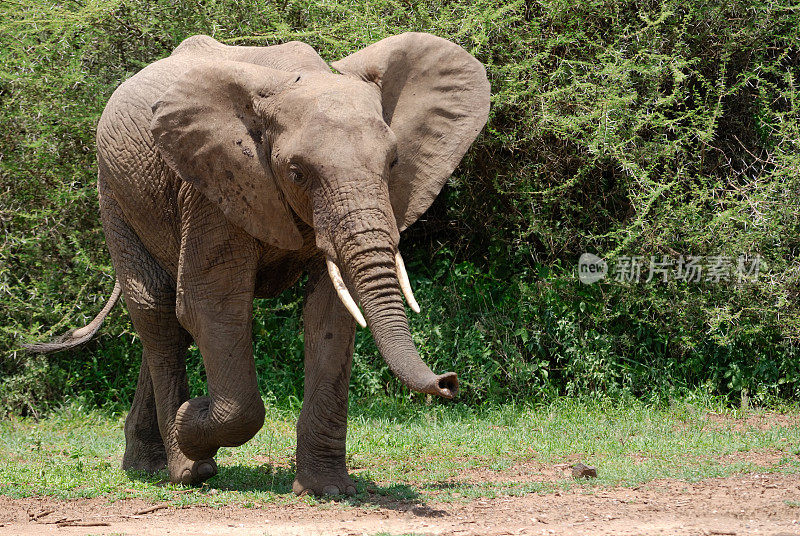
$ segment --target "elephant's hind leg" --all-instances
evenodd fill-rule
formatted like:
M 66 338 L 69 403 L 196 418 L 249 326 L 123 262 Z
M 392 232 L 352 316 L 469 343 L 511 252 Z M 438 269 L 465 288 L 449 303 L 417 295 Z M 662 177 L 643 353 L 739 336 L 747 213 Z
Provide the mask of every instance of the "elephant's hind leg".
M 133 402 L 124 426 L 126 446 L 122 462 L 122 469 L 140 471 L 152 473 L 167 467 L 167 455 L 158 425 L 152 382 L 146 360 L 143 357 Z
M 167 465 L 171 480 L 188 484 L 201 482 L 216 474 L 217 468 L 213 459 L 189 460 L 180 450 L 177 444 L 175 429 L 175 417 L 178 407 L 189 398 L 185 364 L 185 357 L 191 338 L 178 322 L 175 311 L 175 280 L 152 257 L 126 222 L 118 205 L 109 195 L 104 195 L 101 181 L 101 211 L 107 242 L 116 271 L 123 288 L 123 295 L 135 329 L 141 340 L 143 348 L 143 360 L 133 404 L 125 425 L 126 447 L 122 468 L 155 471 Z

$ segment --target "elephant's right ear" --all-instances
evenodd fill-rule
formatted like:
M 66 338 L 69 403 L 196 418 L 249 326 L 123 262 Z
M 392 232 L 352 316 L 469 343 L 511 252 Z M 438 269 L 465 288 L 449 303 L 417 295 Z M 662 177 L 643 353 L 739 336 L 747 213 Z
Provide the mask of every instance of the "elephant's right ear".
M 297 75 L 251 64 L 228 61 L 199 62 L 178 78 L 152 107 L 154 115 L 150 126 L 158 150 L 166 162 L 183 180 L 192 184 L 221 209 L 228 219 L 258 239 L 283 249 L 299 249 L 302 245 L 302 237 L 271 171 L 262 122 L 256 111 L 263 101 L 290 85 L 297 79 Z
M 427 210 L 487 121 L 490 103 L 490 87 L 484 66 L 464 49 L 454 43 L 430 34 L 410 32 L 386 38 L 331 64 L 340 73 L 375 83 L 380 89 L 384 120 L 395 134 L 397 141 L 398 160 L 388 177 L 390 199 L 400 232 L 412 224 Z

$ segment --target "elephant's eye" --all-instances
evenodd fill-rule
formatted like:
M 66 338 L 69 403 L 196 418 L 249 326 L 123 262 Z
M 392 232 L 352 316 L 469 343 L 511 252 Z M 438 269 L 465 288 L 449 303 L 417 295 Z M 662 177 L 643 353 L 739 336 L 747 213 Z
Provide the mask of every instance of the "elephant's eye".
M 297 184 L 300 184 L 304 182 L 304 176 L 302 170 L 298 164 L 292 163 L 289 167 L 288 176 L 291 181 Z
M 390 164 L 390 169 L 394 168 L 397 164 L 398 162 L 398 158 L 396 155 Z

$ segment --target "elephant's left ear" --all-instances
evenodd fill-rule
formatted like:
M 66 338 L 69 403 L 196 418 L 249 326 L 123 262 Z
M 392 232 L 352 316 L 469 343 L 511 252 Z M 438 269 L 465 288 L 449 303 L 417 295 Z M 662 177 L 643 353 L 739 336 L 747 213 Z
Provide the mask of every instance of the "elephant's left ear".
M 218 206 L 230 221 L 261 241 L 283 249 L 296 250 L 302 246 L 303 240 L 281 191 L 271 171 L 264 132 L 265 125 L 259 114 L 259 108 L 273 96 L 296 81 L 298 77 L 296 73 L 283 72 L 252 64 L 227 61 L 198 61 L 175 81 L 152 107 L 153 115 L 150 127 L 158 151 L 170 167 L 185 181 L 191 184 Z
M 398 160 L 389 179 L 390 198 L 399 229 L 404 230 L 426 211 L 487 121 L 490 99 L 490 87 L 483 65 L 459 45 L 427 33 L 406 33 L 384 39 L 332 64 L 339 72 L 374 82 L 380 87 L 384 119 L 396 135 L 398 142 Z

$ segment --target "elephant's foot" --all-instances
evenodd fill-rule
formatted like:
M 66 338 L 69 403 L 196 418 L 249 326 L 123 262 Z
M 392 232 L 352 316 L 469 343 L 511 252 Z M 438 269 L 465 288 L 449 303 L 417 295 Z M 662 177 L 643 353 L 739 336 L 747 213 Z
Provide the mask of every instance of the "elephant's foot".
M 210 458 L 216 454 L 218 447 L 210 443 L 207 431 L 203 424 L 209 420 L 208 415 L 211 401 L 210 397 L 204 396 L 188 400 L 179 407 L 175 418 L 176 434 L 177 443 L 182 453 L 196 460 Z
M 259 395 L 255 395 L 249 405 L 236 404 L 234 409 L 219 410 L 225 415 L 219 420 L 212 418 L 211 413 L 212 398 L 205 396 L 191 399 L 185 402 L 178 408 L 175 419 L 176 440 L 181 452 L 191 459 L 198 460 L 212 458 L 220 446 L 239 446 L 251 439 L 263 425 L 265 414 L 263 402 Z
M 216 475 L 218 471 L 217 464 L 213 458 L 208 458 L 195 461 L 190 460 L 181 454 L 169 463 L 168 468 L 171 482 L 187 485 L 198 485 Z
M 135 443 L 129 442 L 126 447 L 122 462 L 122 470 L 128 470 L 139 471 L 149 473 L 155 473 L 167 467 L 167 455 L 163 443 L 153 444 L 149 444 L 138 442 Z
M 298 471 L 292 487 L 294 492 L 298 495 L 312 494 L 317 496 L 328 495 L 343 495 L 354 496 L 357 492 L 355 484 L 348 474 L 346 470 L 340 473 L 316 473 L 306 472 L 302 473 Z

